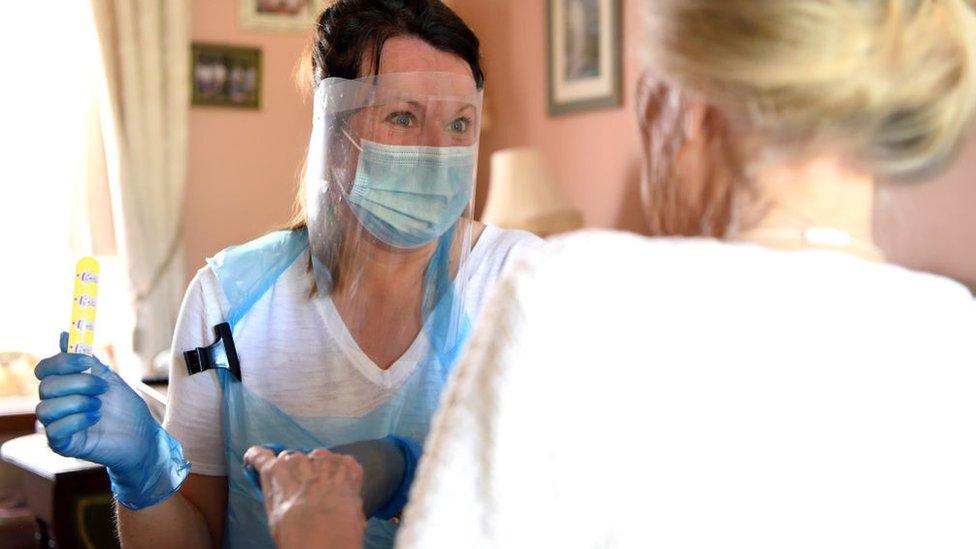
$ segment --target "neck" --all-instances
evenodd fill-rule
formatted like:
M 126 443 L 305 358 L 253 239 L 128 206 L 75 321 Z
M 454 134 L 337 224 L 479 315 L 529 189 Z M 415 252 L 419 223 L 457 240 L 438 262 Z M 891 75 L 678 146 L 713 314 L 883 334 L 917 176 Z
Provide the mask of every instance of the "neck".
M 369 288 L 368 292 L 376 297 L 391 292 L 398 293 L 404 288 L 422 287 L 423 278 L 437 242 L 410 250 L 395 249 L 377 242 L 365 234 L 359 234 L 344 241 L 341 263 L 342 278 L 340 287 L 335 290 L 341 293 L 356 287 L 358 292 L 365 288 Z
M 761 169 L 756 177 L 757 200 L 740 208 L 738 219 L 744 220 L 739 231 L 730 235 L 734 239 L 755 241 L 775 248 L 796 249 L 811 247 L 824 247 L 833 248 L 872 260 L 883 261 L 883 257 L 873 242 L 873 211 L 875 184 L 873 177 L 868 173 L 848 167 L 834 157 L 821 157 L 800 163 L 772 165 Z M 830 229 L 849 234 L 851 245 L 818 243 L 807 240 L 808 229 Z

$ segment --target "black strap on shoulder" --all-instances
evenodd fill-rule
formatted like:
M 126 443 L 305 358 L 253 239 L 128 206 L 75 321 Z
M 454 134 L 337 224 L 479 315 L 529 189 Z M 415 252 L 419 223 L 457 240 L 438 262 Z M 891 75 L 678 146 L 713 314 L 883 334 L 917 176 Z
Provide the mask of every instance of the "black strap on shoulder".
M 208 370 L 218 368 L 228 368 L 238 381 L 242 379 L 239 360 L 229 323 L 217 324 L 214 328 L 216 339 L 214 343 L 208 346 L 185 351 L 184 355 L 189 375 L 193 375 Z

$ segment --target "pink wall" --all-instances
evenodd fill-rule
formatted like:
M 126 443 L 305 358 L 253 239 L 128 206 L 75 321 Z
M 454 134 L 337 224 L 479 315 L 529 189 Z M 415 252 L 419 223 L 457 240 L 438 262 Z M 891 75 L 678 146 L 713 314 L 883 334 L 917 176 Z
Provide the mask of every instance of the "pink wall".
M 946 274 L 969 282 L 976 287 L 976 139 L 972 139 L 960 158 L 948 173 L 934 182 L 926 184 L 894 186 L 887 193 L 891 197 L 886 199 L 884 190 L 879 197 L 876 236 L 893 260 L 915 268 Z
M 624 106 L 549 119 L 546 110 L 546 2 L 542 0 L 454 0 L 453 6 L 481 37 L 487 74 L 487 104 L 494 121 L 482 139 L 478 197 L 479 210 L 486 196 L 490 153 L 511 146 L 538 146 L 547 157 L 555 179 L 583 212 L 587 226 L 643 231 L 638 192 L 640 151 L 635 116 L 635 85 L 640 72 L 638 0 L 623 0 L 624 40 Z M 293 69 L 307 40 L 301 33 L 258 33 L 239 29 L 235 0 L 193 1 L 193 36 L 194 40 L 260 46 L 264 52 L 263 107 L 258 111 L 193 107 L 190 117 L 190 152 L 186 212 L 186 262 L 189 277 L 201 266 L 204 258 L 226 246 L 252 238 L 289 218 L 297 178 L 296 174 L 308 136 L 310 111 L 293 84 Z M 878 211 L 879 238 L 894 258 L 909 265 L 976 281 L 976 142 L 951 174 L 938 183 L 893 191 L 891 201 Z
M 641 217 L 636 198 L 639 175 L 639 144 L 635 119 L 635 91 L 640 65 L 635 49 L 639 37 L 640 19 L 637 12 L 638 0 L 623 0 L 624 51 L 623 78 L 624 103 L 622 107 L 551 118 L 547 116 L 546 2 L 542 0 L 457 0 L 455 8 L 481 38 L 487 75 L 486 102 L 493 118 L 492 125 L 482 138 L 479 190 L 480 205 L 486 195 L 489 168 L 488 161 L 492 152 L 506 147 L 531 146 L 541 149 L 546 156 L 555 180 L 563 186 L 569 198 L 583 210 L 586 224 L 592 227 L 611 227 L 642 230 Z
M 260 111 L 212 107 L 191 107 L 189 122 L 189 157 L 185 212 L 185 237 L 187 278 L 191 277 L 203 264 L 204 258 L 229 245 L 244 242 L 288 221 L 296 189 L 298 166 L 304 154 L 310 128 L 310 106 L 305 104 L 294 83 L 293 69 L 309 37 L 302 33 L 258 32 L 242 30 L 238 22 L 237 0 L 193 0 L 192 5 L 192 39 L 196 41 L 259 47 L 263 50 L 263 70 L 262 105 Z

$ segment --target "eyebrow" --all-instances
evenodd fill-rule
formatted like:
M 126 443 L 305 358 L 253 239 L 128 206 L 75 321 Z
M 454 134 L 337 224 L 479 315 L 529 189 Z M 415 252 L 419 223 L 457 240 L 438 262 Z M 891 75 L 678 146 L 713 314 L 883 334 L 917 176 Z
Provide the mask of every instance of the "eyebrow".
M 414 100 L 401 100 L 412 107 L 423 110 L 425 108 L 425 104 Z M 468 109 L 475 110 L 475 105 L 468 103 L 464 103 L 456 112 L 456 114 Z

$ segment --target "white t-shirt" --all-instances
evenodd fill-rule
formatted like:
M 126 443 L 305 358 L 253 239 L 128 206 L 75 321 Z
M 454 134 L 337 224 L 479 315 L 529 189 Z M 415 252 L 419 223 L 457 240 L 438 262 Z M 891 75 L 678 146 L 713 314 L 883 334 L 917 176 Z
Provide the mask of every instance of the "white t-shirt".
M 308 299 L 309 278 L 301 255 L 235 327 L 235 342 L 239 355 L 248 358 L 241 363 L 243 383 L 250 390 L 296 418 L 331 416 L 356 417 L 375 408 L 403 384 L 426 352 L 427 340 L 422 336 L 387 370 L 380 369 L 362 351 L 346 328 L 330 298 Z M 188 376 L 182 352 L 211 344 L 214 338 L 213 327 L 224 321 L 229 308 L 212 270 L 208 265 L 198 272 L 188 287 L 176 328 L 171 357 L 169 397 L 164 427 L 181 442 L 193 473 L 208 475 L 227 475 L 221 419 L 221 390 L 214 371 Z M 541 246 L 542 240 L 527 232 L 502 230 L 487 225 L 472 250 L 459 278 L 466 276 L 465 305 L 470 318 L 475 318 L 496 281 L 505 261 L 514 251 Z M 327 356 L 329 368 L 322 367 Z
M 785 252 L 701 239 L 650 239 L 604 232 L 585 232 L 552 241 L 544 250 L 520 257 L 509 266 L 483 316 L 436 415 L 399 536 L 401 548 L 508 547 L 858 547 L 976 547 L 976 305 L 966 288 L 946 278 L 868 262 L 834 251 Z

